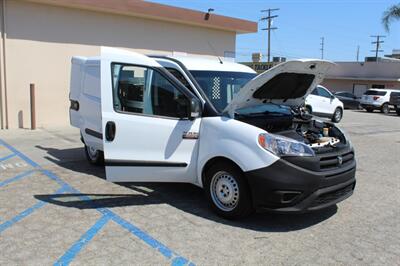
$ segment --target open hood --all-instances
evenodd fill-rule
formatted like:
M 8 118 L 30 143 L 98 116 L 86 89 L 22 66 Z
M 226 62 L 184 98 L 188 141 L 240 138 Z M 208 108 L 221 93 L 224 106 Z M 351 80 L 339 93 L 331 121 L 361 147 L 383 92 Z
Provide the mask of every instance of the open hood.
M 247 83 L 235 96 L 224 110 L 232 117 L 234 117 L 235 110 L 246 107 L 257 105 L 268 102 L 289 106 L 299 106 L 304 103 L 306 96 L 323 80 L 326 73 L 334 65 L 331 61 L 303 59 L 284 62 L 268 70 L 257 76 Z

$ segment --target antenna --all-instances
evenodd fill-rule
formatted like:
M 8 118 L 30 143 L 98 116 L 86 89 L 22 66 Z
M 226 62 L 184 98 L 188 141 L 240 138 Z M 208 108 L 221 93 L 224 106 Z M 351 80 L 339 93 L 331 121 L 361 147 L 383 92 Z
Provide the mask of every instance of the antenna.
M 221 65 L 222 63 L 223 65 L 223 62 L 219 56 L 218 55 L 216 51 L 210 42 L 207 40 L 207 42 L 214 54 L 214 57 L 215 55 L 218 59 Z

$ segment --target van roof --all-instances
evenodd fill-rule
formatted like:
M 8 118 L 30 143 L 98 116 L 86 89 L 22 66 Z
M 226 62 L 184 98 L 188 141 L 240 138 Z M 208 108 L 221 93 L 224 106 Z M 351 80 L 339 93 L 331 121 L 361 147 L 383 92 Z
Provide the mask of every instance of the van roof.
M 257 73 L 249 67 L 242 64 L 237 63 L 230 61 L 232 59 L 221 58 L 222 65 L 218 57 L 205 56 L 196 56 L 189 55 L 185 56 L 167 56 L 177 60 L 184 64 L 187 69 L 191 71 L 219 71 L 234 72 Z
M 249 67 L 242 64 L 237 63 L 230 61 L 232 59 L 221 58 L 223 64 L 219 61 L 218 57 L 210 56 L 201 56 L 186 55 L 182 56 L 166 56 L 179 61 L 189 70 L 200 71 L 216 71 L 237 72 L 252 73 L 256 73 L 253 69 Z M 101 58 L 98 56 L 90 57 L 76 56 L 72 56 L 72 63 L 79 64 L 99 64 Z
M 382 91 L 391 92 L 395 91 L 396 92 L 400 91 L 400 89 L 387 89 L 375 88 L 371 88 L 367 90 L 371 90 Z
M 100 57 L 98 56 L 92 57 L 74 56 L 73 56 L 71 60 L 72 63 L 75 64 L 99 64 L 100 62 Z

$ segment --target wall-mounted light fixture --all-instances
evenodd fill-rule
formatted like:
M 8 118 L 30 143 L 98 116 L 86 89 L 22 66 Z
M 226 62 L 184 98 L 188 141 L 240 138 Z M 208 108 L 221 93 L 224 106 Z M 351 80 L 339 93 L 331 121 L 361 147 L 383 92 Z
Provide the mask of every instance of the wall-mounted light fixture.
M 213 8 L 209 8 L 207 13 L 206 13 L 204 18 L 205 20 L 209 20 L 211 13 L 212 12 L 215 10 Z

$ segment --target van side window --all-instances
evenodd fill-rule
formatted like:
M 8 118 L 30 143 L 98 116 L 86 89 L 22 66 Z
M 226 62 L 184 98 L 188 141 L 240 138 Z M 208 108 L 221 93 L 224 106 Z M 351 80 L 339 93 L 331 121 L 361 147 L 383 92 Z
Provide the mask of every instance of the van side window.
M 191 91 L 192 91 L 192 89 L 189 83 L 180 71 L 176 69 L 167 67 L 166 69 L 176 78 L 187 88 Z
M 113 92 L 113 98 L 114 110 L 118 112 L 135 113 L 160 116 L 164 116 L 178 118 L 186 118 L 189 116 L 190 100 L 183 94 L 168 80 L 162 75 L 154 69 L 143 67 L 118 64 L 112 64 Z

